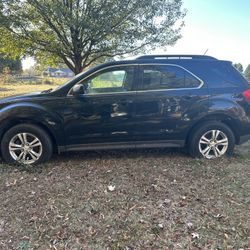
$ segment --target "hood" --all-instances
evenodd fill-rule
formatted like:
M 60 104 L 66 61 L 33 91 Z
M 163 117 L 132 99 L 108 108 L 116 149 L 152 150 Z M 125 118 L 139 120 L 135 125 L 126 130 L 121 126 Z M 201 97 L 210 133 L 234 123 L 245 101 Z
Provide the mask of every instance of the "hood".
M 18 95 L 14 95 L 2 98 L 0 98 L 0 104 L 15 102 L 20 100 L 24 100 L 36 97 L 40 97 L 38 96 L 44 95 L 40 92 L 35 92 L 31 93 Z

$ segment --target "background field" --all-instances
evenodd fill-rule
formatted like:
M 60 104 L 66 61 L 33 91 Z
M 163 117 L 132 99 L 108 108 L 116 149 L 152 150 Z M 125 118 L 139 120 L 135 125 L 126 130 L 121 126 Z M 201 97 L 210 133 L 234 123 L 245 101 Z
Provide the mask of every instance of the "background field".
M 59 79 L 47 78 L 40 81 L 35 80 L 25 81 L 13 81 L 8 83 L 4 83 L 0 78 L 0 98 L 12 95 L 16 95 L 26 93 L 40 91 L 52 88 L 56 88 L 57 86 L 62 84 L 67 81 L 69 80 L 67 79 Z
M 250 178 L 250 143 L 236 148 L 235 155 L 231 158 L 225 158 L 214 161 L 208 161 L 201 159 L 192 159 L 182 150 L 140 150 L 89 152 L 64 154 L 59 156 L 55 155 L 50 162 L 39 167 L 33 168 L 7 166 L 0 160 L 0 249 L 91 249 L 95 250 L 112 249 L 223 249 L 250 249 Z M 6 88 L 10 90 L 0 92 L 1 96 L 11 93 L 31 91 L 50 88 L 52 85 L 9 85 L 0 85 L 0 88 Z

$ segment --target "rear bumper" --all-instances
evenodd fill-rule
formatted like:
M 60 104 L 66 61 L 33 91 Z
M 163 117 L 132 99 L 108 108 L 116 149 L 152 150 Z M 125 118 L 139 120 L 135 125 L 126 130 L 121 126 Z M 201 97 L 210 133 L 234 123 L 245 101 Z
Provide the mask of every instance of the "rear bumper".
M 250 140 L 250 134 L 246 134 L 248 135 L 240 136 L 240 139 L 238 145 L 240 145 Z

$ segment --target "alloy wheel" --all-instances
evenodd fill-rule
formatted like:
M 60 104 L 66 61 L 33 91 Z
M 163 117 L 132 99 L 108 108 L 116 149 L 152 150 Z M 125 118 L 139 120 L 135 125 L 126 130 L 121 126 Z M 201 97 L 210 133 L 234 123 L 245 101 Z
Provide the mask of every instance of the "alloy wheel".
M 226 152 L 228 148 L 229 144 L 228 138 L 226 135 L 226 134 L 219 130 L 211 130 L 207 132 L 200 138 L 199 145 L 199 150 L 203 157 L 207 159 L 212 159 L 217 158 L 223 156 Z
M 43 151 L 43 147 L 41 142 L 39 138 L 34 135 L 30 133 L 18 133 L 10 140 L 9 147 L 9 152 L 12 158 L 16 161 L 20 163 L 27 164 L 32 164 L 39 160 L 41 156 Z

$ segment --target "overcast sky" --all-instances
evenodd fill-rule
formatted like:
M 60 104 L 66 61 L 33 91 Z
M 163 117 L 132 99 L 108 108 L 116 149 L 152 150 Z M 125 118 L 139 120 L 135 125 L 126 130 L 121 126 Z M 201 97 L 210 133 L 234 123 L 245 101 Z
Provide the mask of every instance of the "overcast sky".
M 185 26 L 182 30 L 182 38 L 172 47 L 168 47 L 166 52 L 160 49 L 151 53 L 186 54 L 203 54 L 208 49 L 207 55 L 211 55 L 220 59 L 224 59 L 243 64 L 244 68 L 250 63 L 250 0 L 183 0 L 184 6 L 188 11 L 188 12 L 185 18 Z M 31 58 L 23 62 L 24 68 L 29 68 L 34 62 Z

